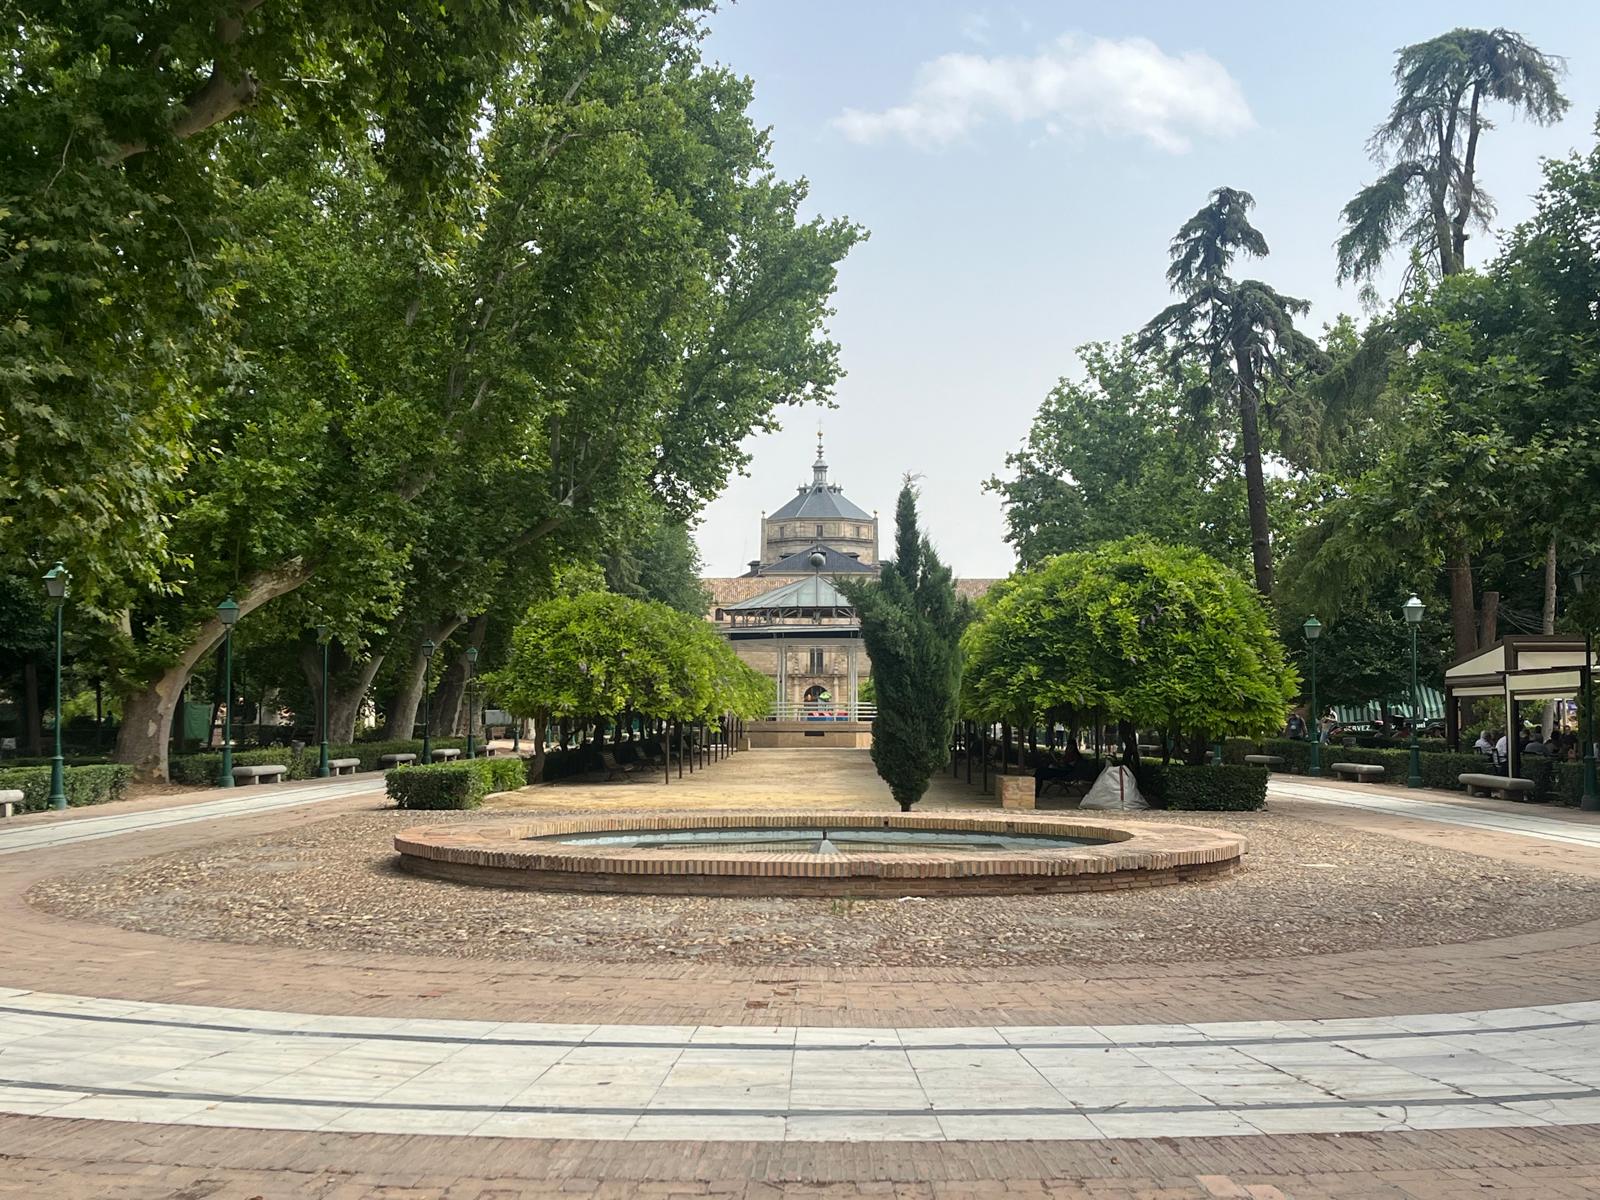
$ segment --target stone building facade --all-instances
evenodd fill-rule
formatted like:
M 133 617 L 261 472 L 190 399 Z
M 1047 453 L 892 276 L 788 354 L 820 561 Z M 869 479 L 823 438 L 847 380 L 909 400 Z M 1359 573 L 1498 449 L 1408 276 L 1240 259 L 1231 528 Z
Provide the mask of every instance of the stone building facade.
M 829 477 L 820 433 L 811 481 L 780 507 L 760 517 L 761 559 L 752 560 L 743 576 L 705 578 L 712 602 L 708 617 L 727 635 L 741 658 L 774 681 L 774 713 L 783 717 L 831 715 L 847 719 L 864 713 L 855 692 L 870 676 L 870 663 L 860 642 L 858 621 L 837 586 L 844 579 L 876 576 L 880 572 L 878 515 L 857 507 Z M 963 594 L 980 596 L 992 580 L 961 580 L 956 585 Z

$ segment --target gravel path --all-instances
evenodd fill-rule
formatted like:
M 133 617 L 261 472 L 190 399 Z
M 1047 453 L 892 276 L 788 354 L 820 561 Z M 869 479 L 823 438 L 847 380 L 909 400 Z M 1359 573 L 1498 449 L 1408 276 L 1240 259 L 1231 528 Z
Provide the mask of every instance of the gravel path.
M 1600 880 L 1530 868 L 1274 813 L 1139 815 L 1246 833 L 1252 846 L 1244 873 L 1223 880 L 1124 893 L 977 899 L 809 900 L 600 896 L 507 892 L 414 878 L 396 871 L 390 840 L 396 829 L 438 820 L 496 820 L 483 814 L 379 813 L 332 818 L 291 831 L 158 856 L 83 876 L 46 880 L 29 893 L 30 903 L 53 913 L 182 938 L 363 952 L 382 951 L 492 959 L 534 958 L 595 962 L 699 961 L 762 966 L 1012 965 L 1167 962 L 1298 955 L 1457 942 L 1554 928 L 1600 917 Z

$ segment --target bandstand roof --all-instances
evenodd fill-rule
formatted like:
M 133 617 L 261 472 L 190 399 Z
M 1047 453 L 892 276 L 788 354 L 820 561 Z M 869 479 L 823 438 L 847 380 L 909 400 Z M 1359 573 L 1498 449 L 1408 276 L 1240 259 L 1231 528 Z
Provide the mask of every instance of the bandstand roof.
M 722 606 L 727 613 L 750 613 L 777 610 L 796 610 L 807 615 L 816 610 L 853 610 L 851 603 L 827 577 L 814 573 L 752 597 Z
M 1517 700 L 1560 699 L 1575 696 L 1580 691 L 1585 660 L 1585 642 L 1568 634 L 1510 636 L 1459 660 L 1448 668 L 1445 674 L 1446 692 L 1455 697 L 1510 697 Z

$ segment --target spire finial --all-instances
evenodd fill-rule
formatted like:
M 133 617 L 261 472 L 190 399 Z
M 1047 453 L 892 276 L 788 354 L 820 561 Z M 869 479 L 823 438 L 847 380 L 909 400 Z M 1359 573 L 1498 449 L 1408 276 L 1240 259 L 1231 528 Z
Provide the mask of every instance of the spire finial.
M 823 431 L 821 422 L 819 421 L 817 433 L 817 462 L 823 461 Z

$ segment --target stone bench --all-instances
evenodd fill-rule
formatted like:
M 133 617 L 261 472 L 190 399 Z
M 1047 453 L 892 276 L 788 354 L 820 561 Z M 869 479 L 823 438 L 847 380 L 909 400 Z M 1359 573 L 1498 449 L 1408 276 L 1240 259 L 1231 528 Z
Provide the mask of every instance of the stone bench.
M 0 817 L 8 818 L 14 815 L 16 808 L 24 801 L 24 792 L 16 789 L 0 789 Z
M 1382 782 L 1385 775 L 1385 767 L 1375 764 L 1335 763 L 1330 765 L 1330 770 L 1341 779 L 1348 779 L 1355 782 Z
M 414 753 L 394 753 L 380 756 L 378 761 L 381 767 L 393 767 L 415 763 L 418 756 Z
M 1464 786 L 1469 796 L 1490 795 L 1509 800 L 1531 795 L 1534 791 L 1535 785 L 1533 780 L 1516 777 L 1476 773 L 1463 773 L 1458 775 L 1458 782 Z
M 450 761 L 458 758 L 462 755 L 462 751 L 457 748 L 442 748 L 432 750 L 432 760 L 436 762 L 443 761 Z
M 283 765 L 264 765 L 247 765 L 234 767 L 231 773 L 236 785 L 255 785 L 281 782 L 287 771 L 287 767 Z
M 361 760 L 357 758 L 339 758 L 330 760 L 329 765 L 330 770 L 333 775 L 344 775 L 357 773 Z
M 1242 761 L 1248 765 L 1266 766 L 1270 769 L 1275 769 L 1283 767 L 1286 760 L 1280 756 L 1261 754 L 1245 754 Z

